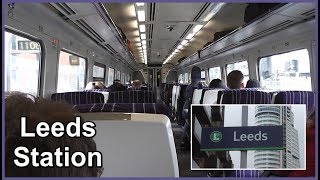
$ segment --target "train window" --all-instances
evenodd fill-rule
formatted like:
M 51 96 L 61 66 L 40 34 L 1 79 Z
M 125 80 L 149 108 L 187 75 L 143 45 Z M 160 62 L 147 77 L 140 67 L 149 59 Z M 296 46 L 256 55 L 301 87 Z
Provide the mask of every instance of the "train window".
M 110 68 L 109 67 L 108 76 L 108 83 L 107 81 L 108 85 L 108 86 L 112 85 L 114 80 L 115 70 L 116 69 Z
M 122 73 L 122 75 L 121 79 L 122 77 L 121 82 L 124 83 L 125 83 L 125 73 Z
M 185 73 L 184 76 L 184 83 L 188 83 L 188 73 Z
M 312 90 L 310 68 L 310 62 L 309 55 L 307 49 L 303 49 L 301 50 L 292 51 L 287 53 L 279 54 L 261 58 L 259 62 L 259 76 L 262 87 L 266 89 L 275 90 Z
M 76 91 L 84 89 L 85 85 L 86 71 L 86 59 L 83 58 L 74 54 L 64 51 L 60 51 L 59 63 L 58 68 L 58 79 L 57 92 L 65 92 Z
M 130 84 L 128 83 L 132 80 L 130 80 L 130 75 L 128 73 L 127 77 L 126 84 Z
M 221 79 L 221 68 L 219 67 L 212 67 L 214 68 L 209 68 L 209 80 L 211 83 L 211 80 L 216 79 Z
M 93 68 L 93 81 L 100 81 L 105 82 L 105 76 L 106 66 L 102 64 L 95 62 Z
M 36 96 L 39 94 L 40 74 L 40 66 L 42 53 L 42 49 L 40 43 L 34 40 L 24 37 L 5 31 L 5 79 L 5 91 L 18 91 L 31 94 Z
M 226 69 L 227 67 L 226 71 L 227 69 L 227 74 L 231 73 L 230 72 L 234 70 L 238 70 L 242 72 L 244 76 L 244 78 L 243 83 L 246 84 L 246 83 L 249 79 L 249 75 L 248 62 L 246 61 L 242 61 L 240 62 L 233 63 L 231 64 L 227 64 Z
M 183 80 L 183 74 L 180 74 L 178 78 L 178 82 L 181 83 L 185 82 Z
M 119 71 L 117 71 L 116 78 L 117 79 L 121 81 L 121 72 Z
M 206 78 L 206 75 L 205 70 L 202 70 L 201 73 L 201 78 L 204 79 Z

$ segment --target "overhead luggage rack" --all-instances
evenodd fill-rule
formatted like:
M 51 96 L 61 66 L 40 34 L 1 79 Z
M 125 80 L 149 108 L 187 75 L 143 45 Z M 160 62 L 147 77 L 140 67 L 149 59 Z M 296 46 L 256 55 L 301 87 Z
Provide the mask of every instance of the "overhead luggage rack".
M 244 27 L 240 27 L 226 35 L 210 45 L 204 48 L 200 52 L 200 58 L 198 58 L 196 54 L 191 55 L 174 68 L 179 68 L 191 65 L 199 62 L 213 57 L 219 54 L 240 46 L 260 38 L 264 37 L 280 30 L 286 27 L 296 24 L 304 22 L 311 19 L 314 19 L 315 15 L 315 3 L 289 3 L 277 9 L 266 14 L 255 21 L 249 24 Z

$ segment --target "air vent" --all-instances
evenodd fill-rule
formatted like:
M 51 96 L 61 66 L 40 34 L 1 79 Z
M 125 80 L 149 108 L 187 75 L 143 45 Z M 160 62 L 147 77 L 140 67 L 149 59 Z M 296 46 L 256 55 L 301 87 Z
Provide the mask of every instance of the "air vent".
M 148 48 L 152 49 L 151 48 L 152 44 L 153 32 L 153 24 L 149 24 L 147 27 L 147 33 L 149 41 L 148 46 Z M 150 3 L 149 16 L 149 21 L 155 21 L 156 7 L 156 3 Z
M 77 14 L 65 3 L 59 3 L 57 4 L 60 9 L 64 11 L 65 12 L 61 12 L 65 14 L 72 15 Z
M 307 17 L 312 16 L 316 15 L 315 14 L 315 9 L 311 9 L 313 10 L 310 10 L 301 14 L 302 15 Z
M 202 7 L 199 12 L 195 17 L 193 20 L 194 21 L 198 21 L 199 19 L 202 15 L 207 9 L 209 7 L 210 3 L 205 3 Z
M 106 50 L 107 50 L 108 53 L 113 56 L 114 54 L 108 49 L 109 48 L 105 46 L 107 45 L 100 45 Z
M 81 24 L 84 29 L 85 27 L 85 30 L 89 31 L 91 34 L 93 36 L 101 42 L 104 42 L 104 39 L 91 28 L 84 20 L 80 19 L 81 20 L 76 20 L 76 22 L 80 24 L 80 26 Z
M 211 4 L 209 3 L 205 3 L 199 12 L 194 18 L 193 21 L 198 21 L 198 20 L 209 6 Z M 192 25 L 189 25 L 184 32 L 180 37 L 180 39 L 183 39 L 187 34 L 192 27 Z
M 108 43 L 107 45 L 105 45 L 109 50 L 110 51 L 114 54 L 118 54 L 117 53 Z
M 239 41 L 243 43 L 251 41 L 259 37 L 271 32 L 272 31 L 288 25 L 294 22 L 290 20 L 287 20 L 283 22 L 269 28 L 262 31 L 258 33 L 253 35 Z
M 189 25 L 182 35 L 181 34 L 180 39 L 183 39 L 192 27 L 192 25 Z
M 155 9 L 156 3 L 150 3 L 150 10 L 149 17 L 149 21 L 154 21 L 155 19 L 155 12 L 156 10 Z

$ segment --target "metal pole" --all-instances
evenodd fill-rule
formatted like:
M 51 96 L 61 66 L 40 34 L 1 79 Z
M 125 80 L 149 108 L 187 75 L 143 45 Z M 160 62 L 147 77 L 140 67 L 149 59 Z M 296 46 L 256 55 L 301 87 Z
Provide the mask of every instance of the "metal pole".
M 246 105 L 242 106 L 242 126 L 248 126 L 248 107 L 249 106 Z M 241 150 L 240 161 L 240 168 L 247 168 L 247 150 L 243 150 L 242 152 Z

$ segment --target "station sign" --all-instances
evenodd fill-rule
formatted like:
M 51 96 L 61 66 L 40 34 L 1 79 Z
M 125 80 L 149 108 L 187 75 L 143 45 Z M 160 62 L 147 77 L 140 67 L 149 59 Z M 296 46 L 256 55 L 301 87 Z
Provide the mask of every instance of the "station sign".
M 200 151 L 227 151 L 250 150 L 280 150 L 284 148 L 283 139 L 283 126 L 247 126 L 245 127 L 232 127 L 210 128 L 202 128 Z

